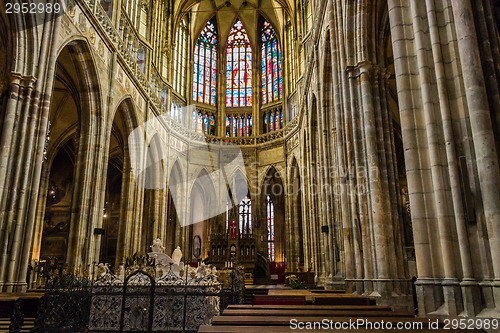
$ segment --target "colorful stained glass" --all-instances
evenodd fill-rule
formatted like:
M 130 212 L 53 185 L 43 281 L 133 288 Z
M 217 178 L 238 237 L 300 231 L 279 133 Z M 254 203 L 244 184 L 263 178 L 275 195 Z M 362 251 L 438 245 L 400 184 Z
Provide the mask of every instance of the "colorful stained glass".
M 203 123 L 203 129 L 206 134 L 209 134 L 209 117 L 206 113 L 204 116 Z
M 202 123 L 203 121 L 203 117 L 201 113 L 198 113 L 197 121 L 197 125 L 196 130 L 198 133 L 202 133 L 203 131 Z
M 275 260 L 275 229 L 274 204 L 270 196 L 268 195 L 267 194 L 266 207 L 267 214 L 268 246 L 268 252 L 269 260 L 272 262 L 276 261 Z
M 215 135 L 215 119 L 214 115 L 211 115 L 210 118 L 210 135 Z
M 228 40 L 226 56 L 226 107 L 247 107 L 252 105 L 252 52 L 250 42 L 247 34 L 242 22 L 238 19 L 232 28 Z
M 192 130 L 195 131 L 196 131 L 197 121 L 197 115 L 196 111 L 193 111 L 192 114 Z
M 184 80 L 186 73 L 186 64 L 187 34 L 188 32 L 187 21 L 185 17 L 177 29 L 176 36 L 176 40 L 173 67 L 174 65 L 173 82 L 173 86 L 175 90 L 179 93 L 184 96 Z M 196 65 L 197 67 L 197 60 L 195 60 L 195 67 L 194 72 L 197 72 Z M 197 55 L 195 51 L 195 59 L 197 59 Z M 197 94 L 194 91 L 193 94 Z
M 215 20 L 213 19 L 207 23 L 207 24 L 201 33 L 195 46 L 194 53 L 193 100 L 198 102 L 212 105 L 216 105 L 216 97 L 217 91 L 216 87 L 217 77 L 216 63 L 217 51 L 217 33 Z
M 262 44 L 262 102 L 265 104 L 279 100 L 282 96 L 282 83 L 281 60 L 281 55 L 278 40 L 275 32 L 271 24 L 266 21 L 263 26 L 261 38 Z

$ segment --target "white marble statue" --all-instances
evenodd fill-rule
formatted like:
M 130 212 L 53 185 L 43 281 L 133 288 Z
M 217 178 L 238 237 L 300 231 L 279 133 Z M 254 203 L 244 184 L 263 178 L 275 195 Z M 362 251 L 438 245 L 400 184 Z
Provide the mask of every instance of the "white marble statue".
M 174 251 L 173 251 L 172 255 L 172 259 L 174 263 L 175 264 L 179 264 L 182 258 L 182 251 L 181 251 L 179 246 L 178 245 Z
M 165 248 L 162 243 L 161 239 L 157 238 L 157 239 L 152 242 L 154 243 L 150 246 L 151 248 L 151 252 L 156 253 L 164 253 Z

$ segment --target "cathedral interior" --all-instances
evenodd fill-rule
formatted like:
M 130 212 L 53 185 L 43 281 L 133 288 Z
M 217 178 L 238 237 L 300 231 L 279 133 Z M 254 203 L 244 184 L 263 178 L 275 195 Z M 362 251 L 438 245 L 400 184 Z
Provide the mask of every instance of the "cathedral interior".
M 222 271 L 239 264 L 249 285 L 285 285 L 291 273 L 311 286 L 375 297 L 377 304 L 416 308 L 419 316 L 432 315 L 500 318 L 500 0 L 83 0 L 49 1 L 29 15 L 4 0 L 0 1 L 0 97 L 0 293 L 24 293 L 38 287 L 31 272 L 49 263 L 65 264 L 72 269 L 106 263 L 114 269 L 135 253 L 149 253 L 151 244 L 160 239 L 168 255 L 179 247 L 187 264 L 210 264 Z

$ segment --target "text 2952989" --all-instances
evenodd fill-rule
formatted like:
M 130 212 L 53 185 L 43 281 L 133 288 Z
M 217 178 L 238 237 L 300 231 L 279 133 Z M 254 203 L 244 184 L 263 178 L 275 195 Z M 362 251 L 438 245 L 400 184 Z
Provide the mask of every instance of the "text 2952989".
M 56 2 L 52 3 L 51 1 L 29 2 L 21 1 L 19 2 L 7 2 L 5 5 L 5 10 L 7 14 L 17 14 L 21 13 L 26 14 L 33 14 L 54 13 L 59 14 L 63 9 L 60 3 Z

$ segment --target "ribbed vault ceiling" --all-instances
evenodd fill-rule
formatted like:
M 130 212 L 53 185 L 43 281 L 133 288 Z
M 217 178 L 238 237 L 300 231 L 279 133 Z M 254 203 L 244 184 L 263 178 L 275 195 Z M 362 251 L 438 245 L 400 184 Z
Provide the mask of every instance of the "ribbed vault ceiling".
M 215 15 L 217 20 L 218 26 L 219 39 L 223 44 L 227 39 L 233 25 L 237 18 L 240 18 L 246 29 L 251 41 L 257 40 L 257 28 L 260 14 L 271 23 L 275 28 L 277 33 L 281 35 L 284 23 L 283 15 L 290 10 L 287 4 L 287 0 L 182 0 L 175 3 L 175 10 L 179 22 L 183 18 L 186 13 L 191 13 L 191 28 L 195 37 L 199 34 L 208 21 Z

